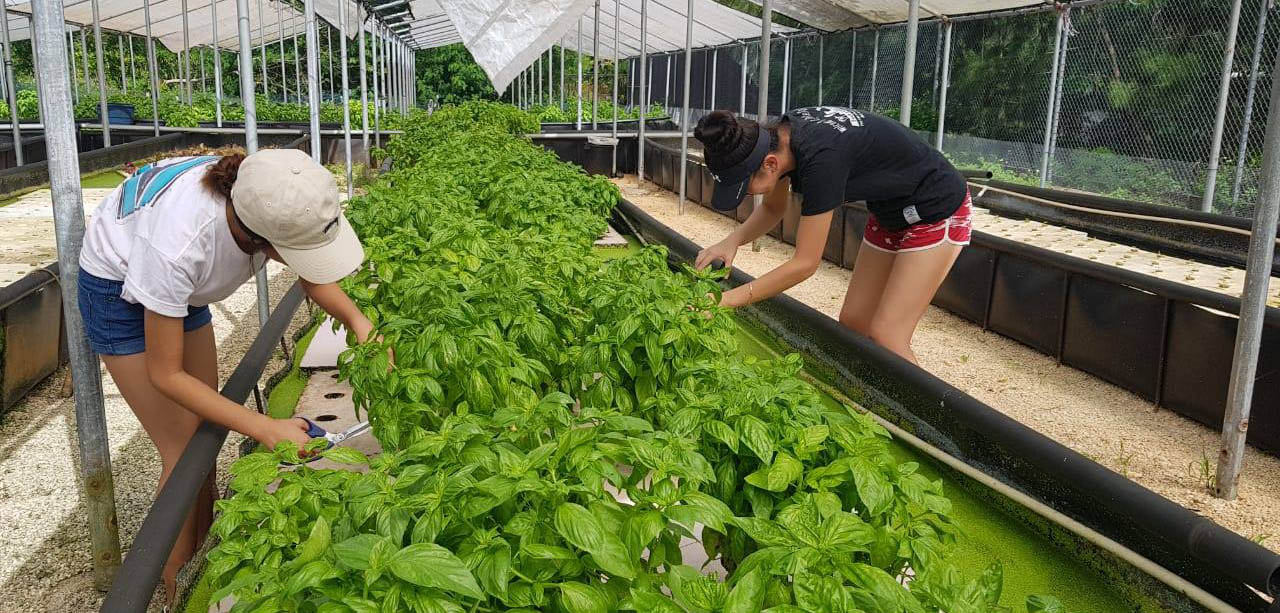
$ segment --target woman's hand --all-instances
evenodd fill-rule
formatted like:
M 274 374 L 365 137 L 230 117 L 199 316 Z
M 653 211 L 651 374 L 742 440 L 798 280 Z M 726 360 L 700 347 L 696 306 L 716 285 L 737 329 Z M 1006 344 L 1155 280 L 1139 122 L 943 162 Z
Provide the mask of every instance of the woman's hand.
M 700 270 L 705 268 L 717 260 L 722 261 L 725 268 L 731 268 L 739 246 L 730 241 L 722 241 L 699 251 L 695 259 L 694 268 Z
M 251 436 L 269 449 L 274 450 L 279 443 L 285 440 L 290 440 L 296 443 L 300 451 L 311 439 L 306 433 L 308 426 L 302 419 L 298 418 L 281 419 L 265 418 L 263 422 Z

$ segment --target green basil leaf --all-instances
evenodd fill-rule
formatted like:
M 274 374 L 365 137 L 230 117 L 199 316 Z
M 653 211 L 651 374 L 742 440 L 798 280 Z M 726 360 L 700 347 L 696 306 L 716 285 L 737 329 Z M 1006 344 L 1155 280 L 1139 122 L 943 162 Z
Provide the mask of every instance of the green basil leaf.
M 331 448 L 322 452 L 321 456 L 327 459 L 341 464 L 354 465 L 361 465 L 366 464 L 370 461 L 365 454 L 353 448 L 340 446 Z
M 761 610 L 765 594 L 767 576 L 761 570 L 755 570 L 738 579 L 728 595 L 723 608 L 724 613 L 754 613 Z
M 327 519 L 322 515 L 317 517 L 308 538 L 298 547 L 298 554 L 289 564 L 294 567 L 302 566 L 320 558 L 330 546 L 331 538 L 331 528 Z
M 737 429 L 741 439 L 763 463 L 768 464 L 772 461 L 774 449 L 774 442 L 768 431 L 767 425 L 762 421 L 754 416 L 749 415 L 741 418 L 737 421 Z
M 612 609 L 612 601 L 604 591 L 597 587 L 577 582 L 568 582 L 559 584 L 561 604 L 568 613 L 609 613 Z
M 716 439 L 724 443 L 732 451 L 736 454 L 738 452 L 739 440 L 738 433 L 731 428 L 728 424 L 718 420 L 710 420 L 704 425 L 705 431 Z
M 392 574 L 403 580 L 416 585 L 441 589 L 479 600 L 485 597 L 471 572 L 464 563 L 448 550 L 433 543 L 416 543 L 400 550 L 391 556 L 389 567 Z
M 371 534 L 361 534 L 335 544 L 333 548 L 338 562 L 353 570 L 365 570 L 371 567 L 370 559 L 375 544 L 386 539 L 382 536 Z
M 1052 596 L 1042 595 L 1029 595 L 1026 600 L 1027 613 L 1064 613 L 1065 609 L 1061 602 L 1056 598 Z
M 555 512 L 554 524 L 558 533 L 573 546 L 590 554 L 592 558 L 603 570 L 617 576 L 633 580 L 638 574 L 636 563 L 628 554 L 626 546 L 616 534 L 605 529 L 601 521 L 584 507 L 573 503 L 563 503 Z

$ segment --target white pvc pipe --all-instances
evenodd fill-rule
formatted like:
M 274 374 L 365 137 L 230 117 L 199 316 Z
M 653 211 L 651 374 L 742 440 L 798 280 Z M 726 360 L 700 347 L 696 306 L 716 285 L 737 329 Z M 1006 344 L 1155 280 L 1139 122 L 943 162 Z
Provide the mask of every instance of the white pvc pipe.
M 1242 0 L 1234 0 L 1232 3 L 1220 77 L 1216 114 L 1205 187 L 1200 208 L 1205 212 L 1211 211 L 1214 200 L 1216 181 L 1219 168 L 1226 113 L 1230 94 L 1231 79 Z
M 2 12 L 0 18 L 3 22 L 0 26 L 0 32 L 3 36 L 3 48 L 4 76 L 6 83 L 5 87 L 9 110 L 12 135 L 14 146 L 15 163 L 19 166 L 24 165 L 24 150 L 20 127 L 21 119 L 18 114 L 18 109 L 16 101 L 16 81 L 14 77 L 13 64 L 9 25 L 7 16 L 7 12 Z
M 918 37 L 918 31 L 920 0 L 909 0 L 905 50 L 899 111 L 901 123 L 907 127 L 911 126 L 911 105 L 913 100 L 914 80 L 916 60 L 916 49 Z
M 369 159 L 369 124 L 367 68 L 366 57 L 366 36 L 365 19 L 359 19 L 358 52 L 360 83 L 361 120 L 362 146 L 362 154 L 367 166 Z M 356 18 L 360 18 L 359 11 Z
M 99 103 L 101 126 L 103 133 L 104 147 L 111 147 L 111 134 L 107 106 L 107 95 L 104 64 L 105 48 L 103 42 L 100 21 L 98 0 L 91 0 L 92 12 L 92 26 L 94 31 L 99 90 Z
M 237 17 L 239 48 L 238 60 L 241 98 L 245 116 L 244 121 L 245 145 L 246 152 L 251 155 L 258 150 L 258 139 L 256 119 L 256 102 L 253 93 L 254 88 L 252 73 L 253 68 L 250 32 L 250 21 L 248 0 L 237 0 Z M 265 325 L 270 314 L 270 301 L 268 280 L 265 265 L 256 271 L 255 278 L 257 310 L 260 328 Z

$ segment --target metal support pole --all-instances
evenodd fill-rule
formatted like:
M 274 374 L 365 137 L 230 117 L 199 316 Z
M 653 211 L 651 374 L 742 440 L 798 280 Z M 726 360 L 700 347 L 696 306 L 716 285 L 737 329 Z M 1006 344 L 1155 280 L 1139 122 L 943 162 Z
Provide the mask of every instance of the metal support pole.
M 333 62 L 331 28 L 326 27 L 326 51 L 329 77 L 328 84 L 329 97 L 331 100 L 334 96 L 334 67 Z M 346 6 L 340 6 L 340 10 L 344 10 Z
M 245 146 L 246 151 L 250 156 L 258 150 L 255 98 L 252 94 L 254 86 L 252 73 L 253 69 L 252 46 L 250 36 L 250 21 L 248 0 L 237 0 L 237 13 L 239 48 L 238 61 L 241 95 L 244 112 Z M 270 313 L 270 299 L 268 282 L 265 265 L 255 273 L 257 308 L 260 328 L 265 326 Z
M 932 92 L 930 100 L 934 102 L 938 102 L 941 59 L 942 54 L 941 50 L 944 43 L 943 27 L 940 25 L 936 32 L 935 47 L 935 61 L 932 79 Z
M 69 68 L 69 72 L 73 94 L 73 98 L 77 103 L 80 99 L 79 86 L 77 75 L 78 71 L 76 67 L 75 38 L 74 32 L 67 32 L 69 45 L 68 50 L 68 55 L 70 63 Z
M 1232 203 L 1238 202 L 1240 194 L 1244 168 L 1247 155 L 1255 96 L 1259 72 L 1260 57 L 1263 47 L 1270 6 L 1269 0 L 1261 0 L 1250 70 L 1246 93 L 1245 106 L 1241 132 L 1236 157 L 1236 165 L 1233 182 L 1232 193 Z
M 673 63 L 674 55 L 669 53 L 664 59 L 666 71 L 664 78 L 664 106 L 670 115 L 671 104 L 670 97 L 671 88 L 675 75 Z
M 373 116 L 374 120 L 374 141 L 375 147 L 380 147 L 381 140 L 380 135 L 381 102 L 380 87 L 380 57 L 381 53 L 378 35 L 379 28 L 376 24 L 370 32 L 370 38 L 372 53 Z M 386 79 L 384 74 L 381 79 Z
M 189 30 L 187 0 L 182 0 L 181 6 L 182 12 L 183 52 L 183 89 L 185 96 L 185 101 L 189 106 L 192 102 L 191 73 L 190 52 L 190 37 Z
M 718 47 L 712 50 L 711 67 L 711 73 L 710 100 L 707 105 L 709 110 L 716 110 L 717 77 L 718 67 Z
M 136 65 L 134 47 L 134 36 L 128 36 L 129 48 L 129 62 L 130 82 L 136 82 L 137 79 L 136 74 Z M 71 70 L 74 74 L 74 65 Z
M 124 42 L 124 34 L 117 35 L 118 48 L 120 57 L 121 80 L 122 92 L 127 94 L 128 90 L 128 78 Z
M 283 22 L 282 3 L 276 2 L 278 38 L 280 55 L 280 67 L 282 94 L 282 101 L 288 103 L 288 96 L 284 39 Z
M 293 60 L 295 72 L 295 89 L 298 102 L 302 103 L 304 99 L 302 87 L 302 74 L 299 41 L 299 37 L 296 33 L 292 38 L 293 46 Z
M 592 115 L 591 124 L 592 130 L 596 130 L 599 118 L 598 108 L 599 94 L 599 59 L 600 0 L 595 0 L 594 5 L 594 19 L 593 36 L 592 59 L 592 78 L 593 82 L 592 103 Z
M 684 54 L 684 65 L 681 120 L 681 149 L 679 179 L 679 200 L 678 213 L 683 214 L 685 208 L 688 159 L 688 140 L 690 125 L 690 104 L 692 44 L 693 40 L 694 6 L 695 0 L 688 0 L 686 18 L 686 36 Z
M 771 30 L 772 26 L 772 0 L 762 0 L 761 30 L 758 84 L 758 120 L 762 125 L 768 121 L 768 110 Z M 763 205 L 763 195 L 754 195 L 753 200 L 753 214 Z M 760 241 L 758 239 L 752 242 L 752 251 L 761 251 Z
M 916 48 L 918 39 L 919 13 L 920 0 L 909 0 L 905 50 L 899 112 L 901 123 L 909 128 L 911 124 L 911 105 L 913 100 L 916 57 Z
M 340 9 L 338 26 L 339 30 L 339 35 L 341 78 L 341 93 L 340 102 L 342 106 L 343 122 L 344 162 L 348 200 L 353 197 L 353 177 L 351 127 L 349 103 L 348 62 L 348 55 L 346 34 L 348 26 L 349 14 L 347 5 L 343 5 Z
M 79 259 L 85 228 L 71 94 L 65 79 L 37 79 L 40 88 L 39 102 L 45 125 L 45 137 L 50 154 L 48 167 L 53 205 L 64 323 L 71 366 L 76 430 L 94 570 L 94 586 L 102 591 L 108 588 L 120 563 L 120 550 L 109 443 L 98 359 L 88 344 L 78 306 Z M 47 74 L 67 74 L 68 68 L 62 48 L 63 0 L 43 0 L 32 4 L 32 27 L 35 60 Z
M 818 35 L 819 48 L 818 69 L 818 96 L 817 101 L 819 106 L 823 105 L 824 81 L 824 65 L 825 39 L 822 35 Z
M 638 77 L 639 89 L 640 112 L 638 121 L 637 164 L 637 186 L 643 184 L 645 177 L 645 151 L 646 131 L 649 97 L 649 83 L 646 79 L 652 76 L 648 66 L 647 29 L 647 16 L 648 0 L 641 0 L 640 17 L 640 42 L 639 73 Z
M 939 107 L 937 131 L 935 138 L 935 146 L 940 152 L 943 148 L 943 140 L 945 132 L 945 122 L 947 106 L 950 71 L 951 47 L 951 40 L 953 23 L 946 19 L 943 23 L 943 35 L 941 73 L 941 88 L 939 94 Z
M 856 62 L 857 32 L 853 31 L 852 37 L 850 63 L 849 89 L 848 96 L 848 108 L 854 108 L 854 92 L 855 70 Z
M 742 43 L 742 56 L 740 68 L 740 94 L 739 115 L 746 115 L 746 109 L 747 70 L 748 66 L 748 44 Z
M 784 44 L 784 53 L 783 80 L 781 96 L 781 105 L 780 112 L 784 113 L 788 110 L 789 100 L 790 78 L 792 39 L 787 37 Z
M 160 136 L 158 109 L 158 68 L 155 50 L 155 43 L 151 29 L 150 0 L 143 0 L 145 31 L 145 38 L 150 89 L 150 98 L 152 111 L 153 136 Z
M 1056 149 L 1062 105 L 1062 99 L 1065 81 L 1065 72 L 1072 26 L 1071 17 L 1071 8 L 1068 4 L 1064 10 L 1064 22 L 1061 49 L 1058 64 L 1057 87 L 1054 93 L 1053 117 L 1049 147 L 1049 156 L 1050 164 L 1047 168 L 1045 178 L 1046 184 L 1051 183 L 1053 179 L 1054 169 L 1052 162 L 1056 159 Z
M 875 30 L 875 34 L 873 42 L 873 60 L 869 104 L 868 109 L 874 112 L 875 106 L 875 102 L 878 77 L 878 61 L 879 49 L 880 31 L 878 27 Z
M 104 63 L 105 49 L 102 38 L 98 0 L 91 0 L 92 14 L 92 26 L 94 31 L 96 60 L 99 91 L 99 108 L 104 144 L 104 148 L 110 148 L 111 142 L 109 119 L 107 109 L 107 94 Z
M 1264 140 L 1262 181 L 1250 238 L 1245 282 L 1241 300 L 1241 307 L 1216 476 L 1216 495 L 1232 501 L 1236 498 L 1245 447 L 1262 335 L 1278 219 L 1280 219 L 1280 120 L 1272 114 L 1268 119 Z M 1280 80 L 1273 80 L 1269 108 L 1280 108 Z
M 541 74 L 541 64 L 540 59 L 536 59 L 530 67 L 531 75 L 531 80 L 533 91 L 533 101 L 535 106 L 543 104 L 543 98 Z
M 320 102 L 320 87 L 318 31 L 317 26 L 314 0 L 304 0 L 305 32 L 307 47 L 307 75 L 308 99 L 310 110 L 310 149 L 311 157 L 318 163 L 323 164 L 323 153 L 321 149 L 321 139 L 319 122 Z
M 560 47 L 559 74 L 559 80 L 560 106 L 561 110 L 567 110 L 565 82 L 565 49 L 562 44 Z
M 365 23 L 366 19 L 359 19 L 358 36 L 358 57 L 360 68 L 359 74 L 360 84 L 361 121 L 362 143 L 362 152 L 366 166 L 369 161 L 369 125 L 368 92 L 366 52 Z M 359 11 L 356 18 L 360 18 Z
M 1218 97 L 1213 136 L 1209 159 L 1208 172 L 1201 207 L 1201 211 L 1210 212 L 1214 202 L 1216 182 L 1219 166 L 1227 106 L 1229 99 L 1231 78 L 1242 0 L 1234 0 L 1232 4 L 1220 78 Z
M 21 120 L 19 116 L 16 100 L 16 81 L 14 76 L 12 50 L 7 12 L 0 14 L 0 32 L 3 36 L 3 48 L 4 78 L 6 83 L 5 92 L 8 104 L 15 159 L 16 165 L 21 166 L 25 164 L 20 124 Z M 76 151 L 75 147 L 71 151 Z
M 582 17 L 579 17 L 577 25 L 577 44 L 575 49 L 576 53 L 577 67 L 577 88 L 576 92 L 577 106 L 576 130 L 581 130 L 583 121 L 582 94 L 582 54 L 581 50 L 582 46 Z
M 617 141 L 618 125 L 618 100 L 619 70 L 619 50 L 620 0 L 615 0 L 613 31 L 613 68 L 612 103 L 612 124 L 611 137 L 615 140 L 612 148 L 611 177 L 617 176 L 617 153 L 618 145 Z
M 552 107 L 555 103 L 554 78 L 554 68 L 553 64 L 554 54 L 554 47 L 547 50 L 546 61 L 546 84 L 548 95 L 547 105 Z
M 86 31 L 84 26 L 81 26 L 79 30 L 83 70 L 84 74 L 84 79 L 83 81 L 88 91 L 91 82 Z
M 268 46 L 265 36 L 265 21 L 263 8 L 264 0 L 257 0 L 258 16 L 258 37 L 261 44 L 261 51 L 260 60 L 262 75 L 263 92 L 264 99 L 270 100 L 270 92 L 268 83 L 267 50 Z
M 1059 71 L 1058 66 L 1061 57 L 1060 52 L 1063 41 L 1065 18 L 1065 11 L 1059 10 L 1056 25 L 1055 41 L 1051 79 L 1047 104 L 1045 126 L 1042 149 L 1039 186 L 1044 188 L 1047 183 L 1047 177 L 1052 130 L 1055 112 L 1057 83 Z
M 206 83 L 206 66 L 204 48 L 203 46 L 198 48 L 199 52 L 198 61 L 199 59 L 201 77 L 200 82 L 200 88 L 202 93 L 207 92 Z
M 218 128 L 223 126 L 223 119 L 222 98 L 223 94 L 222 83 L 222 64 L 217 25 L 218 21 L 217 12 L 217 0 L 213 0 L 210 4 L 211 12 L 211 32 L 213 40 L 213 69 L 215 93 L 215 124 Z

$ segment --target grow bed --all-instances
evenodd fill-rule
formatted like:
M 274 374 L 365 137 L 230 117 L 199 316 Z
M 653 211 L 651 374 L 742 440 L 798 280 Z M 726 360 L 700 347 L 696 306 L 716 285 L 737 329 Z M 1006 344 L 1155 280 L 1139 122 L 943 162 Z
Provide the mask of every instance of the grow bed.
M 369 262 L 345 283 L 354 300 L 376 321 L 379 340 L 344 353 L 340 371 L 385 451 L 373 459 L 344 446 L 322 452 L 324 458 L 353 466 L 368 464 L 368 472 L 279 468 L 297 462 L 296 449 L 283 444 L 273 453 L 252 453 L 233 467 L 235 496 L 220 502 L 208 570 L 215 597 L 235 596 L 243 609 L 391 610 L 746 611 L 764 610 L 991 611 L 1001 596 L 999 573 L 952 556 L 957 523 L 942 484 L 892 454 L 886 432 L 871 417 L 823 401 L 816 388 L 800 378 L 801 358 L 754 360 L 739 356 L 738 324 L 716 305 L 714 276 L 672 272 L 661 248 L 604 263 L 589 248 L 618 192 L 601 179 L 588 177 L 512 135 L 466 121 L 474 105 L 415 120 L 389 148 L 397 167 L 348 208 L 353 226 L 364 235 Z M 880 374 L 861 401 L 881 402 L 880 384 L 910 402 L 927 395 L 887 376 L 902 368 L 871 348 L 853 358 Z M 683 564 L 683 538 L 696 535 L 731 574 L 724 585 Z M 818 338 L 785 339 L 800 349 L 845 338 L 814 320 L 794 327 Z M 1222 544 L 1207 526 L 1197 525 L 1203 537 L 1196 552 Z M 152 516 L 182 514 L 187 507 L 160 502 Z M 1030 610 L 1054 610 L 1043 600 L 1027 600 Z M 1230 549 L 1238 564 L 1251 550 Z M 609 488 L 637 504 L 618 504 Z M 155 559 L 156 544 L 144 541 L 144 550 Z M 968 407 L 952 394 L 947 406 Z
M 836 321 L 785 295 L 739 310 L 747 318 L 785 340 L 789 348 L 802 352 L 819 377 L 862 399 L 860 403 L 934 447 L 993 476 L 1172 571 L 1243 611 L 1269 611 L 1270 599 L 1259 597 L 1253 587 L 1274 594 L 1280 589 L 1280 557 L 1275 554 L 1155 494 L 1019 424 L 840 326 Z M 617 210 L 620 220 L 650 241 L 670 248 L 673 263 L 691 260 L 699 248 L 625 200 Z M 1031 519 L 1043 534 L 1074 549 L 1121 584 L 1143 585 L 1176 600 L 1180 597 L 1156 586 L 1151 577 L 1088 552 L 1093 548 L 1077 539 L 1064 538 L 1059 527 Z M 746 284 L 751 278 L 735 269 L 730 285 Z M 1011 512 L 1026 519 L 1026 511 L 1013 508 Z
M 1242 273 L 1125 247 L 1044 224 L 999 221 L 1009 238 L 978 229 L 935 296 L 934 304 L 972 322 L 1020 342 L 1212 428 L 1221 428 L 1224 414 L 1240 301 L 1231 291 L 1244 283 Z M 862 203 L 848 203 L 835 210 L 823 258 L 851 270 L 856 259 L 868 213 Z M 1280 453 L 1280 386 L 1257 385 L 1254 394 L 1248 443 L 1272 453 Z M 679 190 L 679 151 L 652 145 L 645 150 L 646 177 L 665 190 Z M 1265 316 L 1258 376 L 1261 381 L 1280 373 L 1280 308 L 1270 307 Z M 709 208 L 713 180 L 703 164 L 687 161 L 686 192 L 688 199 Z M 769 234 L 793 245 L 800 208 L 793 200 L 783 220 Z M 752 204 L 748 199 L 737 210 L 720 213 L 743 222 L 750 215 Z M 1272 302 L 1280 298 L 1280 281 L 1273 283 Z M 1058 241 L 1041 238 L 1056 233 Z

